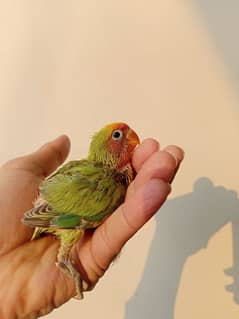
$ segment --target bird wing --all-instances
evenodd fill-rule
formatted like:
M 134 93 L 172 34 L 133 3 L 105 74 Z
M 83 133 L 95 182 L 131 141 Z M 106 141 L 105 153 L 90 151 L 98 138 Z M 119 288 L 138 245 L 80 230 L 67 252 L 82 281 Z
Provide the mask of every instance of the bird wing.
M 23 222 L 34 227 L 52 227 L 67 228 L 82 227 L 87 228 L 98 222 L 106 215 L 111 213 L 123 202 L 126 191 L 126 185 L 116 178 L 116 172 L 107 168 L 107 169 L 98 164 L 86 160 L 69 162 L 61 168 L 49 178 L 43 181 L 40 187 L 40 198 L 33 209 L 24 214 Z

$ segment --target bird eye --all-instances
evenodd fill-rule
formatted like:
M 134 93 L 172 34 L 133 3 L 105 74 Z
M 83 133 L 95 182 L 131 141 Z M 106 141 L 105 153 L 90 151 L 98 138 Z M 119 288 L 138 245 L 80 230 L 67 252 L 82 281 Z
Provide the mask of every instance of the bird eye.
M 112 139 L 115 140 L 121 140 L 123 136 L 123 132 L 120 130 L 114 130 L 112 134 Z

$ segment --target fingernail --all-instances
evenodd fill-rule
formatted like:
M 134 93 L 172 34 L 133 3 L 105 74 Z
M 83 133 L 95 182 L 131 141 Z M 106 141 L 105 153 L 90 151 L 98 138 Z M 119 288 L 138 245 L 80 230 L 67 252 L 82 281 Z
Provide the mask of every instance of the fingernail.
M 68 136 L 64 134 L 61 135 L 52 140 L 52 142 L 55 142 L 60 140 L 63 139 L 69 140 Z
M 172 145 L 165 147 L 165 151 L 172 155 L 174 158 L 176 162 L 176 166 L 183 160 L 184 156 L 185 155 L 184 150 L 183 150 L 177 146 Z

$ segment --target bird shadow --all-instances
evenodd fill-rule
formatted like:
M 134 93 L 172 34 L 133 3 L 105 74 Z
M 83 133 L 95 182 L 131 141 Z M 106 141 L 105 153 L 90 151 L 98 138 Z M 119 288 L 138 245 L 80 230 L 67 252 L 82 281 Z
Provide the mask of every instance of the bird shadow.
M 233 254 L 234 264 L 232 268 L 224 270 L 226 274 L 234 277 L 234 284 L 224 288 L 233 293 L 235 302 L 239 303 L 239 200 L 236 192 L 220 186 L 214 186 L 211 180 L 203 176 L 195 182 L 193 192 L 167 201 L 158 214 L 156 218 L 156 230 L 152 241 L 143 275 L 134 295 L 130 299 L 127 303 L 125 311 L 125 319 L 143 319 L 147 318 L 154 319 L 172 319 L 174 316 L 174 310 L 176 297 L 180 279 L 184 265 L 188 257 L 194 254 L 207 246 L 209 239 L 221 228 L 228 223 L 232 223 L 233 235 Z
M 224 0 L 192 0 L 198 9 L 198 11 L 206 23 L 209 33 L 226 66 L 231 76 L 231 79 L 236 87 L 238 93 L 239 90 L 239 44 L 237 40 L 237 31 L 239 28 L 239 4 L 238 0 L 230 0 L 232 1 Z

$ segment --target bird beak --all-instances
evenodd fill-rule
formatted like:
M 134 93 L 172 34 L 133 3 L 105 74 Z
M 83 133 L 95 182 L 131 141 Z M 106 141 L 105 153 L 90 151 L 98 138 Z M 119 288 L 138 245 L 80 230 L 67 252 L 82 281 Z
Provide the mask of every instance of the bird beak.
M 127 134 L 126 137 L 128 141 L 128 142 L 132 148 L 133 150 L 140 142 L 138 135 L 131 129 L 129 129 Z

